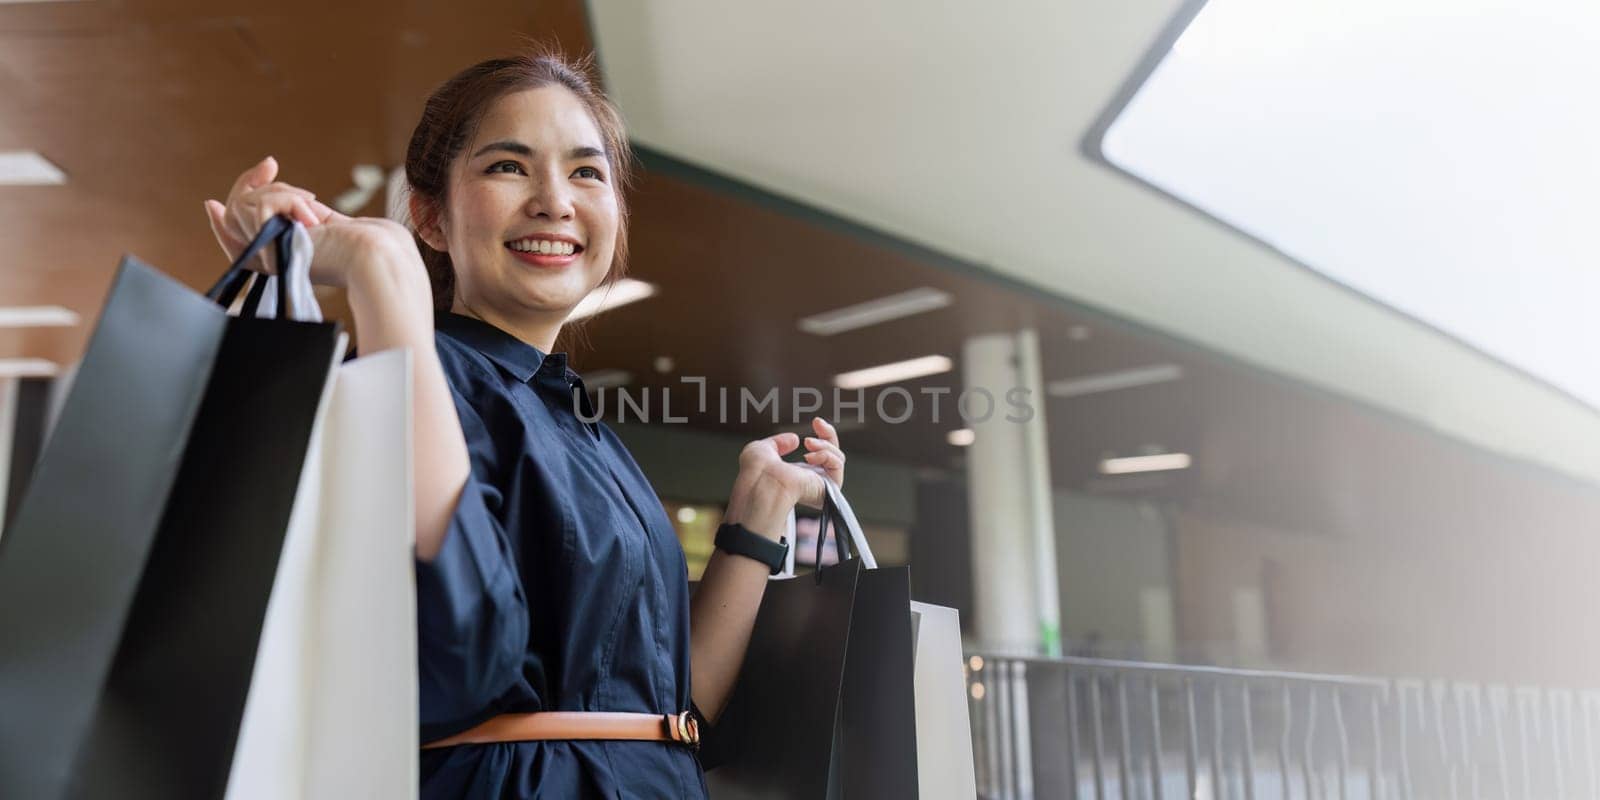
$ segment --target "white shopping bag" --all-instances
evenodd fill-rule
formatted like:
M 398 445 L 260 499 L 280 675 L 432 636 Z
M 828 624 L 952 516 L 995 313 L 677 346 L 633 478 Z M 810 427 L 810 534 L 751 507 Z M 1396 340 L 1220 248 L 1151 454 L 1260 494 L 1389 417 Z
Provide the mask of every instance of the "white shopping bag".
M 913 601 L 910 606 L 914 625 L 914 671 L 919 797 L 925 800 L 948 798 L 970 799 L 977 796 L 974 761 L 965 680 L 962 668 L 963 659 L 958 613 L 955 609 Z
M 284 800 L 288 798 L 413 798 L 417 795 L 418 741 L 409 352 L 396 350 L 365 357 L 341 366 L 313 438 L 268 609 L 228 785 L 229 800 Z

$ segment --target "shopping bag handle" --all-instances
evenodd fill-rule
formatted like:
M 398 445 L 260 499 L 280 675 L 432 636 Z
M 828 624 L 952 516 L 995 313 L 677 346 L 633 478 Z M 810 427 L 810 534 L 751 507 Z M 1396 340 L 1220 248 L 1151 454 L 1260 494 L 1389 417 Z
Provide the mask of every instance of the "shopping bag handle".
M 841 563 L 849 559 L 852 547 L 866 569 L 877 569 L 877 564 L 858 520 L 839 487 L 832 481 L 824 477 L 825 490 L 814 563 L 819 582 L 823 549 L 830 522 L 833 522 L 835 550 Z
M 280 214 L 269 219 L 256 236 L 231 265 L 228 270 L 206 293 L 207 297 L 225 308 L 231 306 L 246 282 L 254 272 L 244 266 L 270 243 L 275 246 L 279 273 L 276 280 L 276 313 L 281 318 L 287 318 L 289 304 L 288 293 L 293 252 L 294 226 L 291 218 Z M 240 316 L 255 317 L 268 282 L 265 275 L 259 275 L 246 297 Z

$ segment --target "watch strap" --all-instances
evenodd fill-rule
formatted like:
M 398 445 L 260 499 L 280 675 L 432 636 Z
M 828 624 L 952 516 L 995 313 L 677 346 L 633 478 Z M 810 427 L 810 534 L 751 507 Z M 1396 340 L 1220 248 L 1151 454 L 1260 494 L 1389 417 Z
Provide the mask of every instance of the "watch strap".
M 750 558 L 768 566 L 771 574 L 776 575 L 783 571 L 790 546 L 785 536 L 775 542 L 751 531 L 738 523 L 725 523 L 719 527 L 714 542 L 715 547 L 725 552 Z

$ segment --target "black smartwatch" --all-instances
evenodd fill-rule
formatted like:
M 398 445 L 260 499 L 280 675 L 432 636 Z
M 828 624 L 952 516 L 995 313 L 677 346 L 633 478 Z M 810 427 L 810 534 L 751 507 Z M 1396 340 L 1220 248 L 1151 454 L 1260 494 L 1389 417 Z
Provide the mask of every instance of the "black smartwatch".
M 789 547 L 786 537 L 782 537 L 776 542 L 753 532 L 738 523 L 726 523 L 719 527 L 713 543 L 716 548 L 732 554 L 751 558 L 768 566 L 772 575 L 778 575 L 783 571 L 787 558 Z

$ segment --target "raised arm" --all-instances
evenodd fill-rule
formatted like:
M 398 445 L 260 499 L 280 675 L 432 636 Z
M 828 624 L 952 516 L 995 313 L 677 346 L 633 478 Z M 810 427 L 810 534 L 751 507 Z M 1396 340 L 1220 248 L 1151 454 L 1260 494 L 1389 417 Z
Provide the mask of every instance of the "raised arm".
M 269 157 L 239 176 L 225 204 L 207 200 L 206 207 L 215 236 L 232 261 L 267 220 L 277 214 L 288 214 L 306 225 L 315 246 L 310 276 L 316 284 L 346 287 L 362 355 L 404 346 L 411 349 L 413 370 L 413 421 L 416 548 L 418 559 L 431 560 L 439 551 L 469 473 L 468 453 L 453 401 L 435 348 L 431 289 L 422 260 L 408 229 L 388 219 L 346 217 L 317 202 L 311 192 L 275 181 L 278 164 Z
M 409 348 L 412 354 L 413 458 L 417 558 L 428 562 L 439 552 L 470 470 L 462 428 L 435 348 L 432 294 L 426 272 L 409 230 L 389 220 L 353 220 L 323 225 L 323 236 L 312 236 L 317 249 L 314 258 L 320 259 L 324 248 L 320 241 L 339 235 L 335 229 L 345 225 L 368 227 L 357 239 L 372 257 L 350 259 L 347 288 L 350 307 L 359 333 L 358 347 L 361 355 L 397 348 Z

